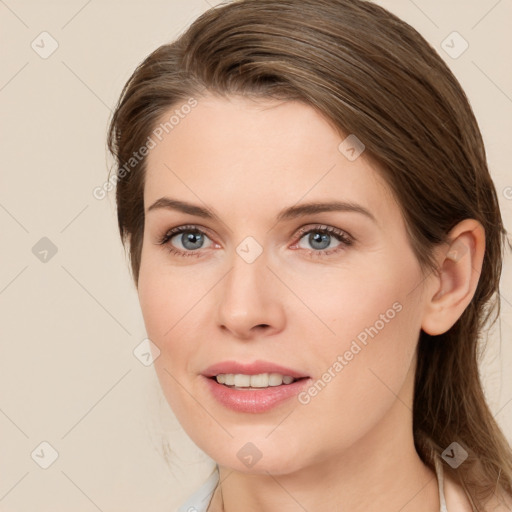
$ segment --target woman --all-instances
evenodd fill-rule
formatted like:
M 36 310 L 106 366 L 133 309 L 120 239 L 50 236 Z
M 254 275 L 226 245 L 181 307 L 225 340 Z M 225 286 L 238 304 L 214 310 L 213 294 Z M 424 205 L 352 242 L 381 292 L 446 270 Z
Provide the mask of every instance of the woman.
M 117 206 L 121 237 L 129 246 L 132 269 L 149 338 L 159 350 L 155 366 L 165 397 L 189 437 L 218 464 L 210 478 L 180 510 L 236 511 L 361 510 L 433 512 L 512 510 L 512 452 L 485 402 L 477 367 L 478 341 L 500 309 L 496 300 L 505 234 L 479 128 L 460 85 L 438 55 L 414 29 L 374 3 L 350 0 L 245 0 L 207 11 L 175 42 L 158 48 L 139 66 L 125 86 L 111 122 L 108 147 L 116 158 Z

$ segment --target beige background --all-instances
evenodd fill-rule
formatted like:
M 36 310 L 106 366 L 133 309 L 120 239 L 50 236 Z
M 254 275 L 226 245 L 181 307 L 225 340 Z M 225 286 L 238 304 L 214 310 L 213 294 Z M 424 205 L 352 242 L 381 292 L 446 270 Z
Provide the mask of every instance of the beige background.
M 138 63 L 154 48 L 173 39 L 209 5 L 205 0 L 127 1 L 74 0 L 70 1 L 0 0 L 0 46 L 3 55 L 0 71 L 1 144 L 0 231 L 1 236 L 0 295 L 1 327 L 0 390 L 0 512 L 116 511 L 173 511 L 208 475 L 212 462 L 193 445 L 174 419 L 162 397 L 152 366 L 144 366 L 132 352 L 145 337 L 141 314 L 117 232 L 113 194 L 102 200 L 94 199 L 92 189 L 104 183 L 110 161 L 105 151 L 106 124 L 122 87 Z M 512 75 L 510 63 L 512 4 L 509 0 L 449 1 L 380 0 L 382 4 L 417 28 L 447 61 L 463 85 L 480 122 L 507 226 L 512 227 L 512 183 L 509 158 L 512 129 Z M 502 284 L 503 316 L 486 353 L 482 371 L 491 409 L 512 442 L 512 293 L 511 259 L 507 257 Z M 470 44 L 459 58 L 451 58 L 440 45 L 455 30 Z M 167 438 L 174 454 L 171 467 L 166 466 L 161 445 Z M 52 446 L 59 456 L 46 470 L 39 466 L 51 463 Z M 447 39 L 455 52 L 463 41 Z M 59 43 L 55 52 L 47 57 L 52 44 Z

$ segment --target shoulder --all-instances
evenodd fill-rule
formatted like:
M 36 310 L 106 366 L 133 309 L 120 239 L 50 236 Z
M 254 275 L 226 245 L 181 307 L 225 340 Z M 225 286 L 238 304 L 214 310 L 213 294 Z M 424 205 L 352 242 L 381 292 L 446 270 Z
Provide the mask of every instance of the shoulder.
M 448 512 L 473 512 L 473 509 L 469 500 L 463 488 L 447 475 L 446 474 L 444 490 L 446 503 Z M 503 496 L 499 497 L 494 494 L 485 504 L 484 512 L 512 512 L 512 496 Z
M 493 495 L 488 501 L 485 506 L 485 512 L 512 512 L 512 495 L 499 496 Z
M 448 475 L 445 474 L 444 489 L 446 505 L 448 512 L 473 512 L 471 504 L 463 488 Z

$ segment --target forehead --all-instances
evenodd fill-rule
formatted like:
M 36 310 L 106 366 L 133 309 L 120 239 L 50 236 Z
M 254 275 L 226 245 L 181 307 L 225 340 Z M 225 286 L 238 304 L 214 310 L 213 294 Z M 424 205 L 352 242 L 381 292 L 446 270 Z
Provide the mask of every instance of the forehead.
M 213 208 L 243 206 L 249 212 L 254 208 L 275 205 L 276 211 L 283 205 L 294 204 L 301 200 L 332 199 L 357 201 L 367 208 L 388 207 L 393 198 L 387 185 L 365 154 L 351 161 L 340 147 L 347 135 L 341 133 L 315 109 L 301 102 L 227 97 L 206 96 L 198 99 L 196 106 L 177 116 L 158 139 L 153 137 L 156 145 L 148 154 L 144 195 L 146 206 L 167 193 L 197 202 L 198 198 L 209 204 L 210 198 L 216 202 Z M 171 108 L 161 119 L 164 124 L 175 111 L 181 109 L 178 105 Z

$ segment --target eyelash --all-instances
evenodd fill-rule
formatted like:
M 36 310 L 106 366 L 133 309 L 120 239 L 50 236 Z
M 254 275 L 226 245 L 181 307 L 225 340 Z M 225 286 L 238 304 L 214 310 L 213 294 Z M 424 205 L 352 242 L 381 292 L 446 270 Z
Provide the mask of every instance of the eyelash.
M 310 257 L 326 256 L 339 252 L 352 245 L 355 240 L 347 233 L 336 228 L 323 225 L 317 225 L 317 226 L 301 228 L 296 234 L 294 238 L 297 238 L 297 242 L 292 245 L 297 245 L 303 237 L 303 236 L 312 232 L 331 235 L 341 243 L 339 246 L 333 249 L 319 250 L 306 250 Z M 172 238 L 178 234 L 186 232 L 190 232 L 204 235 L 208 237 L 207 233 L 194 225 L 184 225 L 172 229 L 166 232 L 155 244 L 165 246 L 169 253 L 184 257 L 201 257 L 201 250 L 187 251 L 182 251 L 176 248 L 169 243 Z

